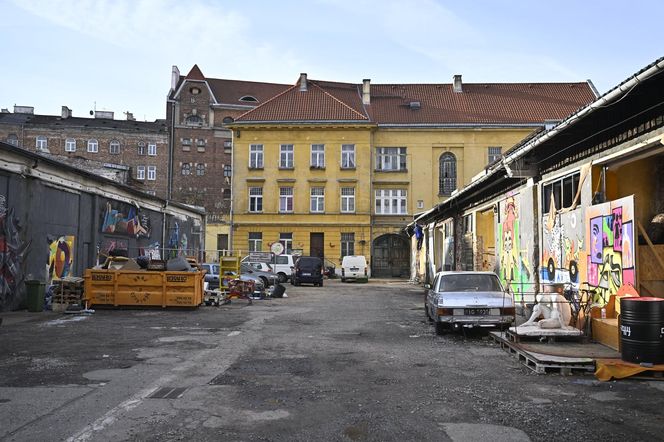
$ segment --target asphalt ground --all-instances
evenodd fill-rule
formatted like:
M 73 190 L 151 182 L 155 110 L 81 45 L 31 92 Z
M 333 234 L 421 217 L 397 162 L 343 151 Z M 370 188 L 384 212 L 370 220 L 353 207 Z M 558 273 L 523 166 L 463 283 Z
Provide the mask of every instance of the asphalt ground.
M 204 441 L 417 440 L 457 441 L 582 440 L 664 440 L 664 381 L 623 381 L 600 383 L 590 375 L 535 374 L 481 332 L 437 336 L 423 314 L 423 288 L 400 281 L 381 280 L 363 284 L 326 280 L 324 287 L 287 287 L 288 298 L 247 302 L 240 299 L 221 307 L 203 307 L 193 310 L 98 310 L 90 316 L 71 316 L 53 313 L 5 313 L 0 328 L 0 440 L 23 441 L 58 440 Z

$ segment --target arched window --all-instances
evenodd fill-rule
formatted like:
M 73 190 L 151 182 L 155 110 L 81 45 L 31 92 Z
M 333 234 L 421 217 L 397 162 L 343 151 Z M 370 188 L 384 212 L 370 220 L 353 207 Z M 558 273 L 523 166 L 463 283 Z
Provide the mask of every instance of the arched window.
M 72 138 L 67 138 L 65 141 L 65 151 L 68 152 L 75 152 L 76 150 L 76 140 Z
M 457 181 L 456 158 L 452 153 L 446 152 L 441 155 L 439 161 L 439 195 L 444 196 L 450 196 L 457 187 Z
M 254 97 L 249 95 L 245 95 L 240 98 L 240 101 L 247 102 L 258 102 L 257 98 Z
M 182 175 L 190 175 L 191 173 L 191 163 L 183 163 L 181 167 L 181 171 Z
M 109 146 L 109 153 L 112 154 L 119 154 L 120 152 L 120 142 L 117 140 L 111 140 Z
M 95 139 L 89 139 L 87 143 L 87 151 L 93 153 L 99 152 L 98 151 L 98 141 Z
M 186 118 L 185 124 L 195 126 L 200 126 L 204 123 L 201 117 L 197 115 L 191 115 Z

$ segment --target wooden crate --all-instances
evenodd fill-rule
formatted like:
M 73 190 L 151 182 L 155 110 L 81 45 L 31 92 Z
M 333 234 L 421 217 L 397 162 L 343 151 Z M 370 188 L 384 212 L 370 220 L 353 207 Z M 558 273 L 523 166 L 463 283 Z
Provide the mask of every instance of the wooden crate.
M 592 318 L 592 334 L 593 340 L 609 347 L 615 350 L 619 351 L 619 335 L 618 318 L 608 318 L 604 319 L 598 318 Z

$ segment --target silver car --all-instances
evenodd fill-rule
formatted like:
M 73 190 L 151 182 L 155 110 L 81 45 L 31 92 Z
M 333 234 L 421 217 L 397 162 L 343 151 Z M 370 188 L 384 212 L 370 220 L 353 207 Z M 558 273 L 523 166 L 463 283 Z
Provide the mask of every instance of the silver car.
M 241 263 L 241 274 L 244 276 L 249 276 L 253 277 L 258 278 L 262 281 L 264 286 L 267 287 L 273 285 L 277 283 L 279 279 L 278 275 L 273 273 L 259 270 L 247 263 Z
M 435 322 L 436 334 L 440 335 L 451 329 L 458 329 L 462 327 L 506 327 L 514 323 L 515 308 L 512 296 L 503 290 L 502 284 L 495 273 L 489 272 L 440 272 L 435 275 L 432 285 L 425 285 L 426 290 L 425 309 L 428 319 Z

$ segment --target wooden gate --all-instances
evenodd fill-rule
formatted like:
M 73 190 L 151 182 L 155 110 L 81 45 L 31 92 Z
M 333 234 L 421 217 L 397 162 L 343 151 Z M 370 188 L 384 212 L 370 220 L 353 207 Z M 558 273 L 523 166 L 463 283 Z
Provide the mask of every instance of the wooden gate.
M 404 237 L 394 234 L 389 234 L 378 237 L 373 243 L 372 260 L 372 277 L 408 277 L 410 273 L 410 248 L 408 240 Z

